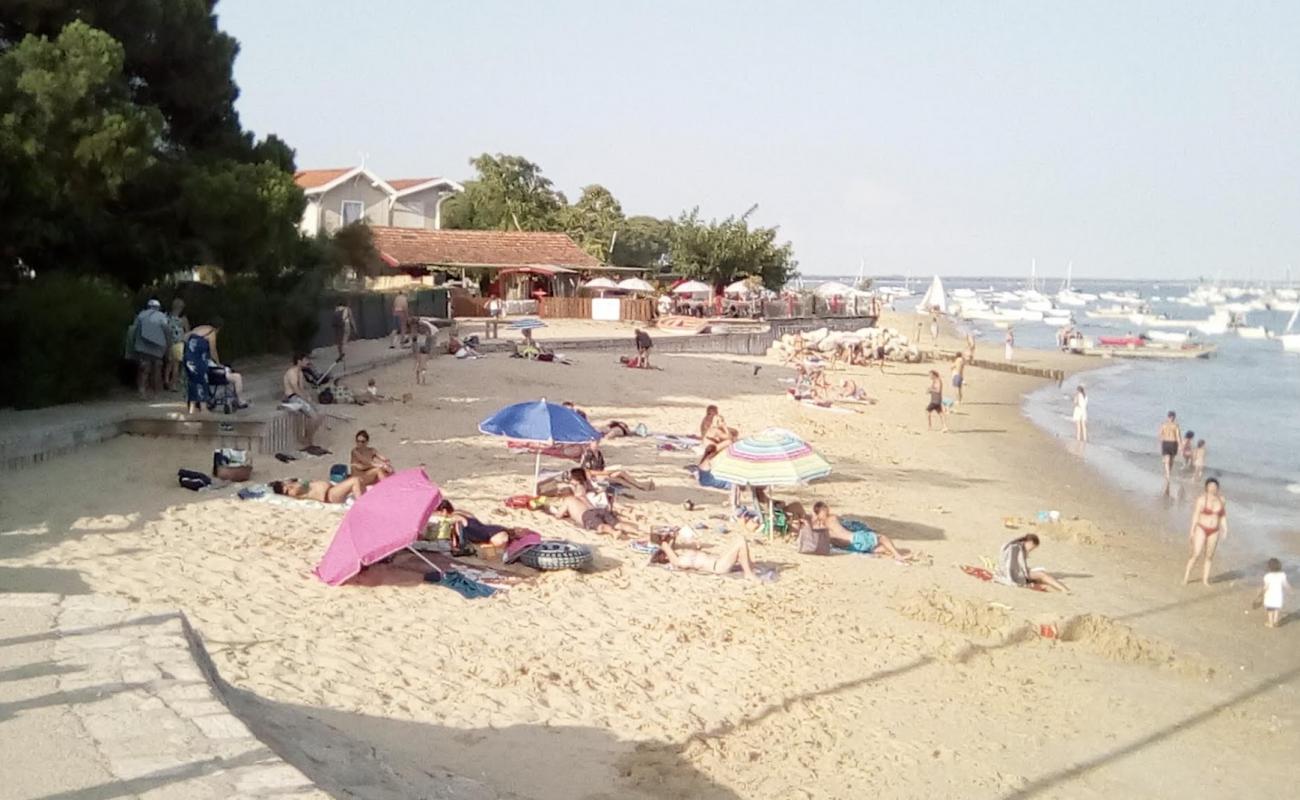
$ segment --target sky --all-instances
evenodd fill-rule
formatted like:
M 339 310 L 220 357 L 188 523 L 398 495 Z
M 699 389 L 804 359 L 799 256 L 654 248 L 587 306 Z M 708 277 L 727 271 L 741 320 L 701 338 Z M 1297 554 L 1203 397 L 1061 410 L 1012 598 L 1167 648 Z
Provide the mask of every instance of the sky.
M 242 121 L 258 134 L 276 133 L 295 147 L 300 169 L 365 164 L 383 177 L 473 177 L 469 159 L 483 152 L 520 154 L 537 163 L 572 201 L 588 183 L 611 189 L 628 215 L 674 216 L 697 205 L 705 217 L 722 217 L 759 206 L 751 218 L 792 242 L 803 274 L 872 274 L 1025 275 L 1036 258 L 1039 275 L 1064 275 L 1071 261 L 1075 277 L 1282 279 L 1289 268 L 1300 275 L 1300 2 L 900 2 L 655 0 L 513 2 L 416 0 L 220 0 L 219 24 L 242 43 L 235 70 Z

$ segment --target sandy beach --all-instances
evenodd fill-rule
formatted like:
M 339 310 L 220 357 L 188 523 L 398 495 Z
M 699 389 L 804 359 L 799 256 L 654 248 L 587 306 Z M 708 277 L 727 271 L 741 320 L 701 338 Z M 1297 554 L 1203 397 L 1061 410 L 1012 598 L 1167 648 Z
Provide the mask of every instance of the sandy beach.
M 97 592 L 182 608 L 203 638 L 237 712 L 275 749 L 338 797 L 443 796 L 448 774 L 480 781 L 502 797 L 537 798 L 1263 797 L 1291 779 L 1300 742 L 1300 623 L 1265 631 L 1261 611 L 1248 612 L 1263 566 L 1229 540 L 1220 551 L 1213 586 L 1180 585 L 1186 544 L 1020 414 L 1020 398 L 1041 380 L 974 368 L 948 434 L 925 430 L 926 372 L 945 363 L 848 370 L 880 402 L 838 413 L 802 406 L 785 396 L 787 369 L 767 359 L 660 355 L 661 372 L 620 369 L 613 353 L 577 352 L 572 367 L 507 359 L 436 360 L 430 385 L 416 387 L 409 364 L 374 372 L 382 393 L 413 400 L 348 408 L 356 422 L 336 422 L 321 441 L 337 455 L 285 465 L 262 458 L 255 478 L 324 477 L 362 427 L 399 468 L 421 465 L 457 506 L 489 520 L 590 544 L 598 553 L 593 570 L 529 576 L 489 599 L 468 601 L 441 587 L 396 579 L 385 585 L 329 588 L 310 574 L 341 518 L 337 510 L 238 500 L 230 490 L 198 495 L 176 487 L 175 470 L 210 463 L 210 450 L 127 436 L 6 475 L 0 485 L 0 581 L 8 591 Z M 507 403 L 540 397 L 577 402 L 597 422 L 618 419 L 664 433 L 696 433 L 705 405 L 715 403 L 742 434 L 780 425 L 808 440 L 835 468 L 830 478 L 777 497 L 828 501 L 837 512 L 862 518 L 919 556 L 914 565 L 857 555 L 803 556 L 790 543 L 753 541 L 753 553 L 780 578 L 764 584 L 652 567 L 624 541 L 600 537 L 539 513 L 506 509 L 502 499 L 527 490 L 533 460 L 476 431 L 477 422 Z M 685 469 L 691 454 L 658 452 L 653 440 L 632 437 L 606 444 L 608 462 L 653 479 L 657 489 L 620 499 L 620 507 L 645 526 L 708 523 L 714 540 L 727 497 L 697 487 Z M 1065 580 L 1073 595 L 1044 594 L 981 582 L 959 568 L 995 558 L 1002 542 L 1032 529 L 1044 539 L 1032 560 Z M 1061 524 L 1007 528 L 1004 518 L 1033 519 L 1039 510 L 1060 510 Z M 1021 350 L 1024 363 L 1077 369 L 1055 355 Z

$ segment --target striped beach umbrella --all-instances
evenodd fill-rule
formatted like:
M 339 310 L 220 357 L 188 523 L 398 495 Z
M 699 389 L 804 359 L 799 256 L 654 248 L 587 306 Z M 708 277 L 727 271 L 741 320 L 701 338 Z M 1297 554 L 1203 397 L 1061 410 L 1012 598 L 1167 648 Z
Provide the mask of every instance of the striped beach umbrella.
M 717 478 L 740 486 L 765 487 L 798 485 L 825 477 L 831 473 L 831 465 L 806 443 L 788 430 L 771 428 L 734 443 L 714 459 L 712 474 Z

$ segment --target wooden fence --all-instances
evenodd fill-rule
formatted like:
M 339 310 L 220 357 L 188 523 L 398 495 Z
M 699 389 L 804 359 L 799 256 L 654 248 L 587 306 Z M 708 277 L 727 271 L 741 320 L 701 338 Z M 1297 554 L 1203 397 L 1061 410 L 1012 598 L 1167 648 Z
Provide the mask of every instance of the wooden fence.
M 592 319 L 592 298 L 582 297 L 543 297 L 540 304 L 540 317 L 548 318 Z M 653 300 L 641 298 L 619 298 L 619 320 L 649 322 L 653 317 L 655 305 Z

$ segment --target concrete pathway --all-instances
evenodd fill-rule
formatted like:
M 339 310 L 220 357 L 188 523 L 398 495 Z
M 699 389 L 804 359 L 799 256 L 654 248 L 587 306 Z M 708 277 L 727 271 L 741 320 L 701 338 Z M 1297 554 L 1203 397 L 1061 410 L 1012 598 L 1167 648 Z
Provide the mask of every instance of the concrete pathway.
M 328 798 L 301 772 L 280 759 L 231 714 L 215 692 L 199 662 L 185 618 L 177 612 L 153 613 L 132 608 L 124 599 L 96 595 L 0 594 L 0 754 L 0 797 L 16 800 L 102 800 L 137 797 L 152 800 L 230 800 L 246 798 Z

